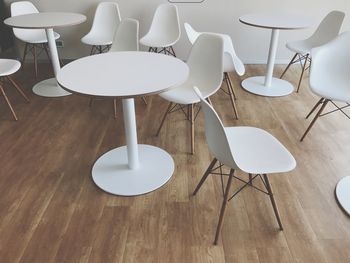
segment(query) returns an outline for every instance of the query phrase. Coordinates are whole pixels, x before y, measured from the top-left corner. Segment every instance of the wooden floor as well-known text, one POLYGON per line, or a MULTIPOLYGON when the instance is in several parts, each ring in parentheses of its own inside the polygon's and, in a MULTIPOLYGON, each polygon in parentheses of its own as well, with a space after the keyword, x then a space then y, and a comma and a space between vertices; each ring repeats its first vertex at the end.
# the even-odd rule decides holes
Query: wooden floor
MULTIPOLYGON (((240 116, 238 121, 233 120, 229 97, 220 92, 211 99, 225 125, 249 125, 266 129, 279 139, 297 159, 297 168, 291 173, 270 175, 270 179, 285 229, 282 233, 279 229, 268 197, 252 189, 246 189, 229 203, 218 247, 212 245, 222 199, 220 177, 210 177, 195 198, 191 194, 211 159, 205 140, 203 115, 199 114, 196 124, 196 155, 190 156, 190 135, 189 124, 180 112, 171 114, 158 138, 154 135, 167 103, 157 96, 148 97, 148 106, 137 100, 136 110, 139 141, 165 148, 173 157, 177 166, 174 175, 164 187, 147 195, 130 198, 114 196, 103 192, 94 185, 90 173, 92 165, 99 156, 110 149, 125 144, 121 107, 118 103, 118 120, 113 119, 113 103, 109 100, 96 100, 90 109, 88 98, 74 95, 62 98, 44 98, 34 95, 31 91, 32 84, 36 83, 31 66, 27 65, 24 71, 17 73, 15 77, 30 96, 31 103, 27 105, 17 93, 8 87, 7 92, 20 119, 15 122, 1 97, 0 107, 0 262, 8 263, 17 262, 186 262, 313 262, 350 263, 350 220, 338 206, 334 194, 334 187, 339 179, 350 174, 350 121, 339 113, 328 115, 319 120, 302 144, 298 141, 311 120, 305 120, 305 116, 318 99, 308 90, 306 77, 300 93, 278 98, 266 98, 249 94, 240 88, 240 79, 232 75, 238 99, 237 104, 240 116)), ((264 73, 265 66, 247 66, 246 77, 264 73)), ((285 77, 296 85, 300 68, 295 66, 285 77)), ((40 65, 40 79, 51 76, 50 65, 40 65)), ((276 67, 275 75, 282 73, 283 67, 276 67)))

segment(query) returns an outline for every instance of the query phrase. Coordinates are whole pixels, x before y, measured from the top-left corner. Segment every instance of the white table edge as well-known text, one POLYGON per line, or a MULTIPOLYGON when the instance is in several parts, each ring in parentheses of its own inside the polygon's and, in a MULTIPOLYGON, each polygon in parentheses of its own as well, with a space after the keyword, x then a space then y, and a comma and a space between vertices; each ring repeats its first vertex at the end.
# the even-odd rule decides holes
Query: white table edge
MULTIPOLYGON (((87 17, 85 15, 76 13, 66 12, 40 12, 43 13, 57 13, 72 14, 76 14, 82 16, 83 19, 79 21, 68 24, 60 25, 52 25, 48 26, 34 27, 20 26, 9 24, 6 21, 10 19, 17 16, 15 16, 6 18, 3 22, 5 25, 13 28, 26 29, 52 29, 61 27, 72 26, 78 25, 87 21, 87 17)), ((21 16, 26 16, 24 15, 18 15, 21 16)))

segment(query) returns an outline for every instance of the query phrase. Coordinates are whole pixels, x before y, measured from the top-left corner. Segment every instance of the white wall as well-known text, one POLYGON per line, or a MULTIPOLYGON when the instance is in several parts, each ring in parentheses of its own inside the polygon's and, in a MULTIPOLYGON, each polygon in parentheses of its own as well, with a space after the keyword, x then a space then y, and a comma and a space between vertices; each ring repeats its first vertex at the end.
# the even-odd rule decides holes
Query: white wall
MULTIPOLYGON (((277 54, 277 62, 284 63, 293 55, 285 48, 285 42, 292 40, 302 39, 311 34, 319 22, 330 10, 342 10, 347 14, 341 31, 350 30, 350 0, 295 0, 291 1, 281 0, 206 0, 200 4, 177 4, 179 10, 182 27, 184 22, 188 22, 196 29, 200 31, 209 31, 225 33, 231 35, 238 55, 242 58, 245 63, 265 63, 267 55, 270 36, 270 31, 265 29, 255 28, 242 24, 237 20, 240 16, 248 13, 269 12, 284 12, 301 15, 310 18, 312 25, 309 29, 301 30, 282 31, 280 35, 279 48, 277 54)), ((80 38, 89 30, 96 5, 102 0, 31 0, 40 11, 56 11, 77 12, 87 15, 88 21, 81 25, 72 27, 57 29, 65 43, 65 47, 59 50, 61 57, 66 58, 76 58, 87 55, 91 49, 80 42, 80 38)), ((156 6, 161 3, 167 2, 167 0, 109 0, 118 2, 123 19, 130 17, 140 20, 140 35, 142 36, 147 30, 150 24, 156 6)), ((175 49, 179 57, 185 58, 189 50, 189 44, 183 30, 183 34, 175 49)), ((9 4, 14 0, 4 0, 9 4)))

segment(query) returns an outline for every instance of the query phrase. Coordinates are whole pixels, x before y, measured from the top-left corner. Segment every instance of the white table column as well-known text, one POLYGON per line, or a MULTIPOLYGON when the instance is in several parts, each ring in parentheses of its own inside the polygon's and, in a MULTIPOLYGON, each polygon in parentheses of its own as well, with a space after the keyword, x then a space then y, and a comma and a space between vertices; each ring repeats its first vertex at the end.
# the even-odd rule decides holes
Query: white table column
MULTIPOLYGON (((190 68, 182 61, 173 57, 154 53, 133 51, 135 52, 111 52, 80 58, 66 65, 59 71, 57 78, 60 86, 74 93, 92 96, 107 97, 111 99, 122 98, 123 116, 126 145, 115 148, 107 152, 98 158, 94 164, 91 171, 93 180, 98 187, 107 192, 115 195, 128 196, 141 195, 156 190, 167 182, 173 174, 175 168, 174 161, 170 154, 158 147, 144 144, 138 144, 134 98, 159 93, 181 84, 188 78, 190 68)), ((118 125, 119 131, 123 129, 122 125, 118 125)), ((147 133, 143 139, 147 140, 147 133)))
POLYGON ((137 169, 139 166, 139 160, 137 144, 137 132, 136 127, 135 110, 134 101, 133 97, 128 99, 124 99, 122 100, 123 108, 124 124, 127 147, 128 165, 130 169, 137 169))
POLYGON ((285 14, 252 14, 239 17, 240 22, 250 26, 271 30, 271 35, 269 51, 267 64, 267 68, 265 76, 256 76, 245 79, 241 84, 244 89, 251 93, 263 96, 275 97, 288 95, 293 92, 294 88, 292 84, 285 80, 273 77, 273 73, 278 43, 279 34, 280 30, 292 30, 301 29, 307 27, 308 22, 304 19, 296 16, 285 14))
POLYGON ((33 92, 38 95, 46 97, 59 97, 72 94, 62 89, 58 84, 56 80, 57 75, 60 71, 60 67, 56 43, 53 28, 77 25, 85 21, 86 17, 83 15, 74 13, 56 12, 40 12, 38 13, 33 13, 21 15, 10 17, 4 20, 5 24, 14 28, 26 29, 45 30, 45 32, 48 43, 50 55, 55 77, 47 80, 42 81, 36 84, 33 88, 33 92))
POLYGON ((50 56, 54 72, 55 78, 48 79, 40 82, 36 84, 33 88, 33 92, 38 95, 40 96, 47 97, 60 97, 70 95, 72 94, 68 92, 62 89, 62 88, 58 86, 56 79, 57 74, 60 69, 60 65, 59 58, 57 50, 56 42, 54 37, 54 33, 52 28, 45 29, 45 30, 48 41, 50 56))
POLYGON ((270 44, 268 59, 267 69, 265 79, 264 85, 267 87, 270 87, 271 85, 273 74, 274 67, 276 54, 277 50, 278 41, 279 35, 279 30, 277 29, 273 29, 271 33, 271 37, 270 44))
POLYGON ((264 76, 251 77, 246 79, 242 81, 242 87, 246 90, 250 92, 258 95, 274 97, 283 96, 287 95, 293 92, 294 88, 292 84, 284 80, 273 77, 273 73, 278 44, 279 34, 280 29, 271 29, 271 36, 269 50, 267 66, 266 75, 264 76))

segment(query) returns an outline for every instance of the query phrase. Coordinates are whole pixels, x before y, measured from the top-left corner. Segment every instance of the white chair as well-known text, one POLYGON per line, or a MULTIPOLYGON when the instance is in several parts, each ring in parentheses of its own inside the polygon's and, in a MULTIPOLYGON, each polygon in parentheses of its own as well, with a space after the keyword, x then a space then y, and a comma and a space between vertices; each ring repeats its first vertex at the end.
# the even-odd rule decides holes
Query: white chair
POLYGON ((327 114, 332 113, 340 110, 346 117, 350 119, 350 117, 343 109, 350 106, 350 76, 349 72, 350 64, 350 32, 347 32, 340 35, 335 39, 327 44, 317 48, 312 49, 311 53, 312 57, 309 86, 312 92, 321 97, 319 100, 307 116, 307 118, 320 106, 321 106, 314 118, 301 138, 300 141, 302 141, 308 133, 318 118, 327 114), (329 102, 333 104, 336 109, 326 113, 322 113, 329 102), (334 101, 345 103, 345 106, 339 107, 334 101))
POLYGON ((120 24, 115 32, 113 42, 109 51, 109 52, 130 51, 139 51, 139 23, 137 20, 133 19, 126 19, 120 22, 120 24))
POLYGON ((189 57, 187 61, 190 71, 189 77, 185 83, 166 92, 160 94, 161 97, 169 101, 169 105, 160 124, 157 134, 158 135, 168 114, 179 109, 183 112, 191 123, 191 153, 194 154, 194 123, 199 110, 195 112, 195 104, 199 103, 199 99, 192 88, 196 85, 200 89, 204 97, 208 99, 212 95, 219 89, 222 83, 223 67, 223 39, 219 36, 211 34, 201 34, 193 45, 189 57), (184 109, 187 105, 187 114, 184 109))
POLYGON ((205 118, 205 132, 206 138, 210 151, 214 158, 194 191, 193 195, 196 195, 198 191, 210 174, 217 174, 223 165, 228 166, 230 170, 229 174, 225 174, 221 173, 221 176, 228 175, 228 180, 221 209, 214 242, 215 246, 217 244, 222 225, 227 204, 231 199, 246 187, 250 186, 268 195, 269 195, 280 230, 284 230, 281 222, 277 206, 271 188, 267 174, 288 172, 294 169, 296 165, 295 159, 285 147, 273 136, 267 132, 258 128, 245 126, 237 127, 224 127, 220 119, 213 108, 207 102, 196 87, 196 92, 200 98, 202 108, 205 118), (245 184, 241 187, 230 196, 230 189, 233 178, 237 179, 245 184), (233 175, 237 169, 249 174, 249 180, 247 181, 233 175), (260 178, 264 185, 265 189, 261 189, 251 183, 257 178, 260 178), (218 163, 217 167, 214 166, 218 163))
MULTIPOLYGON (((23 55, 22 64, 24 65, 25 60, 26 56, 30 51, 33 56, 34 62, 35 76, 37 77, 38 72, 37 63, 37 59, 41 52, 44 51, 50 61, 49 54, 47 44, 48 43, 45 31, 44 29, 25 29, 13 28, 13 31, 16 38, 24 42, 25 42, 25 47, 23 55)), ((18 2, 13 2, 11 5, 11 16, 15 16, 34 13, 39 13, 38 9, 29 1, 20 1, 18 2)), ((61 36, 58 33, 54 32, 54 38, 57 39, 61 36)))
POLYGON ((118 27, 121 20, 118 4, 115 2, 101 2, 97 6, 93 21, 92 26, 88 34, 85 35, 81 40, 84 44, 91 45, 92 47, 90 55, 97 53, 102 53, 109 50, 110 46, 112 43, 115 32, 118 27))
POLYGON ((295 63, 300 63, 302 67, 302 71, 300 77, 297 88, 297 92, 299 91, 305 70, 307 69, 307 62, 311 63, 311 57, 310 55, 311 49, 325 44, 333 39, 338 35, 343 21, 345 16, 344 12, 336 11, 332 11, 323 19, 318 27, 314 33, 308 39, 287 43, 286 47, 295 53, 295 54, 283 72, 280 78, 284 78, 283 77, 291 65, 295 63))
POLYGON ((172 46, 177 43, 180 38, 181 31, 180 28, 178 12, 177 6, 170 4, 162 4, 157 7, 150 28, 148 32, 145 36, 140 39, 141 44, 149 47, 149 51, 152 52, 168 54, 176 56, 175 52, 172 46))
MULTIPOLYGON (((214 33, 220 36, 224 39, 224 80, 226 83, 227 91, 222 87, 223 91, 230 96, 231 103, 233 108, 235 118, 238 119, 238 114, 237 109, 235 103, 236 96, 233 87, 232 82, 228 73, 235 72, 240 76, 244 75, 245 71, 245 67, 241 60, 237 56, 233 46, 232 40, 230 36, 226 34, 220 34, 214 33)), ((189 24, 185 22, 184 26, 189 40, 192 45, 199 35, 204 32, 198 32, 189 24)))
POLYGON ((16 89, 24 98, 27 102, 30 102, 28 98, 16 82, 10 76, 19 70, 21 66, 21 63, 15 60, 9 59, 0 59, 0 91, 4 98, 7 104, 10 109, 15 120, 17 121, 18 119, 14 110, 5 92, 4 87, 5 80, 6 80, 13 85, 16 89))
MULTIPOLYGON (((126 19, 121 21, 115 33, 113 41, 110 50, 107 52, 139 51, 139 22, 134 19, 126 19)), ((114 107, 114 117, 117 118, 117 101, 116 97, 113 101, 114 107)), ((147 105, 146 98, 142 97, 143 102, 147 105)), ((90 100, 90 106, 92 105, 93 99, 92 97, 90 100)))

